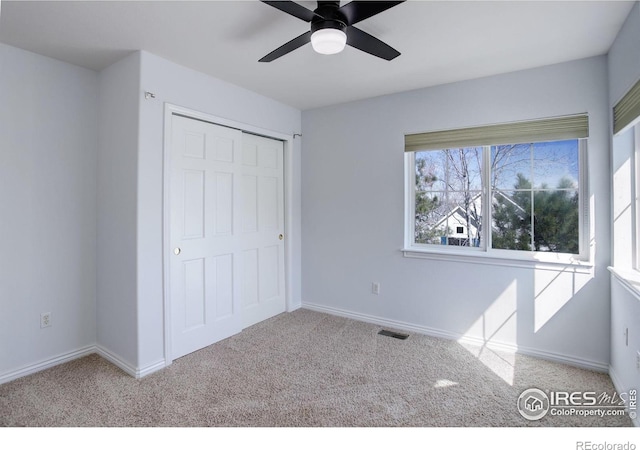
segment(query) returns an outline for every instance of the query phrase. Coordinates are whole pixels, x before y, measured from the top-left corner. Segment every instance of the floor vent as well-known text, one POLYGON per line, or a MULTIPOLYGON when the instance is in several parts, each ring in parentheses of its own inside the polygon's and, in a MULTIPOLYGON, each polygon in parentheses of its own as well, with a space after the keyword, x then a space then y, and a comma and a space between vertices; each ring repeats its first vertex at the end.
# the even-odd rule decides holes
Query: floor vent
POLYGON ((399 333, 387 330, 380 330, 378 334, 385 336, 393 337, 394 338, 404 340, 408 338, 410 336, 407 334, 399 333))

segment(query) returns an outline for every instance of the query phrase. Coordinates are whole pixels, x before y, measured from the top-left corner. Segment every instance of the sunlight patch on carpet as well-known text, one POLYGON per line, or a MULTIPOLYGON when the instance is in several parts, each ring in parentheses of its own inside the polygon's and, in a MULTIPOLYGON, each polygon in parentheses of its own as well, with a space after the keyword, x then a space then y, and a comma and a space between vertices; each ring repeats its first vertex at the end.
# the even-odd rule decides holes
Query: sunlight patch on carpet
POLYGON ((440 379, 439 381, 438 379, 434 385, 435 388, 442 388, 455 386, 459 384, 459 383, 446 379, 440 379))

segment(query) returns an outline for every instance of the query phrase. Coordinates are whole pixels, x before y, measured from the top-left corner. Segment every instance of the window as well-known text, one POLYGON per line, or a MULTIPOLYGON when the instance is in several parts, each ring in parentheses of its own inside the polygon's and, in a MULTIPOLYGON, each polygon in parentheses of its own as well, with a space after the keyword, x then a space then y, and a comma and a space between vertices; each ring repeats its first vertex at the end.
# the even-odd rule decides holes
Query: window
POLYGON ((612 266, 620 270, 640 270, 640 182, 640 123, 627 129, 613 137, 612 166, 612 184, 613 188, 612 205, 612 266))
POLYGON ((481 175, 483 148, 473 148, 438 150, 416 152, 414 157, 415 175, 415 222, 414 227, 415 243, 425 244, 465 246, 479 246, 481 242, 482 218, 482 179, 481 175))
MULTIPOLYGON (((488 256, 529 258, 547 254, 556 259, 561 255, 565 261, 586 259, 588 228, 586 212, 587 185, 584 170, 586 158, 585 124, 587 119, 583 114, 580 131, 569 134, 572 139, 549 139, 544 129, 535 131, 541 138, 525 142, 501 130, 502 136, 490 136, 485 126, 476 137, 480 145, 442 146, 442 133, 449 133, 446 139, 449 143, 474 142, 473 129, 462 130, 463 140, 456 136, 456 130, 431 134, 409 135, 405 138, 407 173, 406 232, 405 251, 469 253, 488 256), (515 143, 503 143, 508 139, 513 139, 515 143), (490 144, 491 139, 499 142, 490 144)), ((557 126, 545 119, 545 126, 556 130, 557 126)), ((541 121, 526 123, 530 132, 532 123, 539 126, 541 121)))
POLYGON ((629 178, 625 175, 626 168, 614 172, 614 194, 613 205, 615 211, 628 209, 631 213, 630 218, 621 213, 613 217, 614 233, 616 237, 614 244, 614 266, 631 267, 636 270, 640 270, 640 79, 622 96, 613 108, 613 120, 614 142, 613 154, 615 163, 617 158, 619 164, 627 158, 630 165, 629 178))
POLYGON ((612 230, 613 234, 612 265, 609 269, 628 290, 638 296, 638 289, 640 265, 640 79, 623 96, 613 107, 613 126, 612 171, 613 185, 612 208, 612 230))
POLYGON ((632 189, 634 200, 632 203, 633 212, 632 219, 632 244, 634 253, 632 257, 635 270, 640 271, 640 123, 633 126, 634 140, 634 145, 635 147, 632 152, 633 158, 633 166, 632 189))

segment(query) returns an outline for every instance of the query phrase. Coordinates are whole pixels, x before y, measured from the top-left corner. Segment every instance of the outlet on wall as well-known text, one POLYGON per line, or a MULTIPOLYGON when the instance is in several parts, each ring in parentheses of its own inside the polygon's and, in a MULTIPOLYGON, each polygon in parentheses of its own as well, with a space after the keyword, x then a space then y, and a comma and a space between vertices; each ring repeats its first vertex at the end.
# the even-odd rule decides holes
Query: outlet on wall
POLYGON ((380 293, 380 283, 378 282, 372 282, 372 294, 379 295, 380 293))
POLYGON ((50 327, 51 325, 51 313, 49 312, 44 312, 46 313, 41 313, 40 322, 40 327, 43 328, 50 327))

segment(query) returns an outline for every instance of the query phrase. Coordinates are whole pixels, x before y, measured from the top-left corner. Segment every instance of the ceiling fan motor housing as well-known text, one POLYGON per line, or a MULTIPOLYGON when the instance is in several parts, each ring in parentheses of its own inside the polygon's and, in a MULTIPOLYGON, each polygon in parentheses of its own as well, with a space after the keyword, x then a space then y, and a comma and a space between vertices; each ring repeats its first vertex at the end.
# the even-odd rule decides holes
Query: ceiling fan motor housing
POLYGON ((311 31, 314 32, 318 30, 330 28, 331 29, 336 29, 345 32, 348 25, 347 22, 347 18, 339 11, 340 1, 318 1, 318 8, 314 11, 316 14, 311 22, 311 31))
POLYGON ((344 32, 346 31, 347 25, 339 20, 324 19, 320 19, 315 21, 311 24, 311 31, 314 32, 323 29, 335 29, 344 32))

